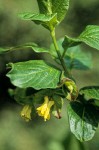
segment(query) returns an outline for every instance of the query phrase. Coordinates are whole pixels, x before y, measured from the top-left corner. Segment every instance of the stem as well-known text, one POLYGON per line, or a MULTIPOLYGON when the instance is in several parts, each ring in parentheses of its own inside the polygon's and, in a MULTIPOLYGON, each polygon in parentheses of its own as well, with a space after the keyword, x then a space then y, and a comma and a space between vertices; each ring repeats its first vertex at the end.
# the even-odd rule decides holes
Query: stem
POLYGON ((71 76, 70 75, 67 69, 63 58, 60 53, 57 43, 55 35, 55 29, 50 32, 51 34, 51 35, 54 45, 56 51, 61 64, 67 77, 71 76))
POLYGON ((65 48, 63 53, 61 57, 63 59, 67 50, 67 48, 65 48))

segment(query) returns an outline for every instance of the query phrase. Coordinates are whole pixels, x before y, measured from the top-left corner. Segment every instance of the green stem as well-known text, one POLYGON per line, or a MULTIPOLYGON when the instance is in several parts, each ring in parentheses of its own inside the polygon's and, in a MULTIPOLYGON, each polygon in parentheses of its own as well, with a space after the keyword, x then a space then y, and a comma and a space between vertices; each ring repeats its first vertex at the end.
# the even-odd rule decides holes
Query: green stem
POLYGON ((66 67, 64 60, 61 55, 58 47, 55 35, 55 30, 53 30, 49 33, 51 33, 51 35, 54 45, 56 51, 61 64, 67 77, 71 76, 70 75, 66 67))
POLYGON ((63 59, 67 50, 67 48, 65 48, 63 53, 61 57, 63 59))

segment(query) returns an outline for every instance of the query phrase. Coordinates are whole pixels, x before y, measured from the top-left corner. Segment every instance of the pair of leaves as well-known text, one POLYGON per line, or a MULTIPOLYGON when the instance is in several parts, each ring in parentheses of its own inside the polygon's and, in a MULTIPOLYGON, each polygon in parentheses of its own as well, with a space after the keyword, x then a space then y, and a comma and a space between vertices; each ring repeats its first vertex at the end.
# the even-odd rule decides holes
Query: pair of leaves
POLYGON ((72 132, 77 138, 78 139, 81 141, 87 141, 91 139, 93 138, 91 137, 93 137, 98 126, 99 119, 98 115, 99 117, 99 108, 98 110, 99 104, 99 87, 97 86, 88 86, 90 87, 85 87, 81 89, 80 89, 79 93, 79 97, 78 98, 79 102, 74 102, 69 104, 68 109, 68 113, 70 125, 70 128, 72 132))
POLYGON ((65 36, 65 38, 63 42, 63 47, 66 48, 67 48, 67 46, 71 47, 75 45, 77 45, 83 42, 84 43, 90 46, 91 47, 96 49, 99 50, 99 26, 93 25, 88 25, 85 29, 81 34, 79 34, 81 35, 76 38, 70 38, 67 36, 65 36))
POLYGON ((38 90, 39 89, 52 88, 56 88, 59 81, 59 80, 61 73, 60 71, 48 65, 42 60, 32 60, 25 62, 21 62, 13 64, 13 63, 8 64, 8 68, 9 67, 13 68, 9 71, 7 75, 10 79, 13 84, 18 87, 23 88, 31 87, 38 90))
POLYGON ((64 18, 67 11, 69 7, 69 0, 52 0, 54 1, 50 0, 38 0, 37 3, 38 1, 39 11, 40 9, 40 14, 27 13, 23 13, 19 15, 22 19, 28 20, 32 20, 33 21, 37 24, 41 24, 46 28, 51 31, 56 27, 54 26, 61 22, 64 18))

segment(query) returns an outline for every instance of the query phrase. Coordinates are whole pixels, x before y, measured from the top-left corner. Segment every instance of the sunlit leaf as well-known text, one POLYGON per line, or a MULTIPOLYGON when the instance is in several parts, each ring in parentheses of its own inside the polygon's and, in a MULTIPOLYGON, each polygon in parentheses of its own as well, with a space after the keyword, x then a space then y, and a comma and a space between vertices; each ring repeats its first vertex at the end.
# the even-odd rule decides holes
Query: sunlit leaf
POLYGON ((53 13, 57 13, 57 18, 60 23, 64 18, 68 10, 69 6, 69 0, 52 0, 52 11, 53 13))
POLYGON ((92 68, 92 58, 90 53, 86 52, 86 53, 81 50, 80 46, 76 46, 74 47, 68 48, 66 52, 65 61, 68 68, 71 69, 86 70, 92 68))
POLYGON ((58 70, 48 65, 42 60, 30 60, 32 61, 22 62, 21 62, 13 64, 12 63, 8 65, 8 66, 12 68, 7 74, 7 75, 10 79, 13 84, 18 87, 23 88, 32 87, 36 89, 54 88, 56 88, 59 81, 60 76, 61 72, 58 70))
POLYGON ((83 42, 91 47, 95 48, 95 49, 99 50, 99 26, 94 25, 90 25, 85 28, 85 29, 78 38, 81 42, 83 42))
POLYGON ((33 21, 37 24, 41 24, 48 29, 51 30, 54 28, 57 23, 57 14, 55 14, 55 13, 51 15, 49 14, 35 14, 26 12, 26 13, 19 14, 19 17, 25 20, 29 20, 33 21))
POLYGON ((47 14, 52 14, 57 13, 57 18, 58 22, 61 22, 64 18, 66 14, 69 7, 69 0, 37 0, 40 12, 40 13, 47 14))
POLYGON ((86 26, 85 30, 80 34, 81 35, 76 38, 73 38, 69 37, 66 35, 63 42, 63 47, 65 48, 70 47, 81 44, 82 43, 84 43, 90 46, 91 47, 96 49, 99 50, 99 26, 93 25, 90 25, 86 26))

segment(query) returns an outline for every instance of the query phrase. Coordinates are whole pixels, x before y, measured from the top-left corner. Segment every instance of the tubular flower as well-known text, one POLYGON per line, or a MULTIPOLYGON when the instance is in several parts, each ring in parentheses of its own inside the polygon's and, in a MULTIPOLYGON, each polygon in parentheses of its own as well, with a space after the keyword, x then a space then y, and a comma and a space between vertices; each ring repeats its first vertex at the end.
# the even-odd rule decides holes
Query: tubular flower
POLYGON ((32 108, 30 105, 25 105, 22 110, 21 113, 21 117, 27 122, 31 120, 31 116, 32 108))
POLYGON ((41 106, 37 108, 37 112, 39 116, 44 117, 44 121, 45 121, 50 119, 50 110, 53 105, 54 105, 54 101, 51 100, 50 102, 48 96, 45 96, 44 98, 44 102, 41 106))

